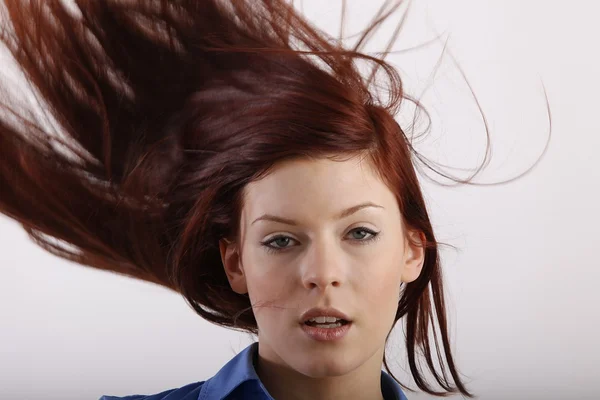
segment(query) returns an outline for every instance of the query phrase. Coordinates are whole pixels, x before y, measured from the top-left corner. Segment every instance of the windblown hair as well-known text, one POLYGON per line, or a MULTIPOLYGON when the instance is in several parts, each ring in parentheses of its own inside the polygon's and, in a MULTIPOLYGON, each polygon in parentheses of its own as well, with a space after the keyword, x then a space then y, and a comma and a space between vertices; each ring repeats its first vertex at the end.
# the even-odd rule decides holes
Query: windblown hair
MULTIPOLYGON (((351 49, 307 22, 293 6, 282 0, 167 0, 74 0, 71 6, 60 0, 4 0, 2 40, 45 113, 49 112, 58 129, 35 114, 15 92, 4 88, 0 122, 0 212, 19 222, 34 242, 56 256, 87 266, 158 284, 182 294, 198 315, 215 324, 256 334, 257 325, 248 296, 237 294, 230 288, 221 260, 218 244, 220 238, 237 239, 245 185, 264 176, 279 162, 290 158, 367 156, 396 195, 405 227, 422 232, 426 240, 425 262, 418 280, 404 286, 394 321, 405 318, 407 356, 412 376, 419 389, 439 397, 455 391, 470 396, 453 361, 447 324, 438 246, 412 162, 423 161, 394 117, 404 99, 419 103, 404 94, 399 73, 383 59, 363 53, 361 49, 380 24, 401 5, 386 3, 351 49), (374 65, 368 78, 359 72, 358 62, 374 65), (429 383, 422 366, 430 371, 441 390, 429 383)), ((393 376, 384 357, 385 369, 393 376)))

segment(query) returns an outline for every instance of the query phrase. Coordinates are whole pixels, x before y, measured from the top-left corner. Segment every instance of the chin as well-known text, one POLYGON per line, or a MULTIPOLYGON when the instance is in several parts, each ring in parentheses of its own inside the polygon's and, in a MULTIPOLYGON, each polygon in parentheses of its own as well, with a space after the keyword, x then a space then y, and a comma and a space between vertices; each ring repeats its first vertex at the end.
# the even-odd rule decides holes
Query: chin
POLYGON ((343 354, 343 351, 336 352, 338 351, 324 352, 320 355, 316 356, 305 353, 300 355, 296 359, 298 362, 294 369, 306 376, 314 378, 322 378, 340 376, 347 374, 359 366, 361 363, 356 360, 351 359, 350 354, 343 354))

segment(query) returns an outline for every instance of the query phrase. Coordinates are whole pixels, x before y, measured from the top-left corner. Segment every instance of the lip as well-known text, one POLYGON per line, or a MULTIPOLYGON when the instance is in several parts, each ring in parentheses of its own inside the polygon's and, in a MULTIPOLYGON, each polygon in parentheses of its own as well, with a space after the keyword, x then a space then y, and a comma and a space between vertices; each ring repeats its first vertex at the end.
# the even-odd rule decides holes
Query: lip
POLYGON ((334 308, 330 307, 316 307, 310 309, 302 314, 299 321, 302 325, 311 318, 315 318, 321 316, 326 316, 333 317, 345 320, 349 323, 352 321, 349 316, 338 310, 334 308))
POLYGON ((352 326, 352 322, 350 322, 339 327, 333 328, 321 328, 312 326, 305 324, 301 324, 301 329, 312 339, 321 342, 331 342, 335 341, 340 340, 348 333, 352 326))

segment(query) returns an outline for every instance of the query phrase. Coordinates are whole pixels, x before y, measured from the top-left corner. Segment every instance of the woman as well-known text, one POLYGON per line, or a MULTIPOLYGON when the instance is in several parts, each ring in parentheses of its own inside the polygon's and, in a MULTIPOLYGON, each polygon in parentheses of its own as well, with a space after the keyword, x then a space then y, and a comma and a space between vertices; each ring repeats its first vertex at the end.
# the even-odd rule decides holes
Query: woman
POLYGON ((4 1, 7 22, 1 38, 61 130, 54 132, 28 109, 19 110, 17 97, 5 90, 0 127, 0 211, 21 223, 33 240, 51 253, 88 266, 155 283, 181 293, 200 316, 218 325, 256 334, 258 341, 239 354, 212 378, 151 396, 135 395, 127 399, 239 399, 243 398, 328 399, 405 399, 401 386, 389 369, 384 350, 391 331, 401 318, 405 323, 407 359, 414 382, 420 390, 438 396, 458 392, 470 397, 453 361, 446 318, 438 247, 412 163, 418 155, 394 117, 405 95, 397 72, 383 60, 360 52, 370 35, 401 4, 385 5, 351 50, 310 25, 285 0, 185 1, 75 1, 77 8, 56 0, 4 1), (360 74, 355 61, 372 63, 368 78, 360 74), (374 91, 375 83, 388 91, 374 91))

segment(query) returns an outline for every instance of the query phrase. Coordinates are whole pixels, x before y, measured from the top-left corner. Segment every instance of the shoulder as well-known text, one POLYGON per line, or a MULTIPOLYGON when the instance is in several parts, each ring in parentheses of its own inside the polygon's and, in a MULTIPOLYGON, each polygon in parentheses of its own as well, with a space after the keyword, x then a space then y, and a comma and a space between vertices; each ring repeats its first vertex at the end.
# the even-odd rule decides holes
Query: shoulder
POLYGON ((188 384, 179 388, 170 389, 159 393, 147 395, 136 394, 119 397, 120 396, 103 395, 97 400, 161 400, 165 399, 172 400, 197 400, 201 389, 205 381, 201 381, 188 384))

